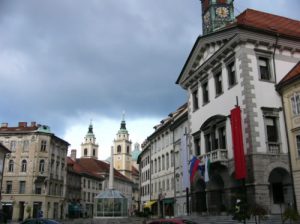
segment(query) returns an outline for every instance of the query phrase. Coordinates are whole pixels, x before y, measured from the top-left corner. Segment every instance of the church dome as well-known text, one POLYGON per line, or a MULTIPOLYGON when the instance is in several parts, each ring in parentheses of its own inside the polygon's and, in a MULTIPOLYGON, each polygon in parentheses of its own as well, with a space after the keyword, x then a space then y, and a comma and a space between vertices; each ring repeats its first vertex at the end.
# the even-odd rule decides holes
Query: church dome
POLYGON ((138 157, 141 152, 139 149, 139 145, 140 144, 136 143, 135 142, 134 149, 131 154, 132 154, 132 159, 133 161, 137 161, 138 157))

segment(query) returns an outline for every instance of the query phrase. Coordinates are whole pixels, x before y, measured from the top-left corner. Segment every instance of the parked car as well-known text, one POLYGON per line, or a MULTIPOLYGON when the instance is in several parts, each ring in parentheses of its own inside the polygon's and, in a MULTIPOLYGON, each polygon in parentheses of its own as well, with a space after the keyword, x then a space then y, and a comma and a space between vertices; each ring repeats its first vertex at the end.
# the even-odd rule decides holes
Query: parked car
POLYGON ((23 224, 61 224, 61 223, 51 219, 39 218, 32 218, 34 219, 29 219, 25 220, 22 222, 20 223, 23 224))
POLYGON ((180 218, 172 218, 170 219, 162 219, 152 220, 146 223, 149 224, 197 224, 196 222, 180 218))

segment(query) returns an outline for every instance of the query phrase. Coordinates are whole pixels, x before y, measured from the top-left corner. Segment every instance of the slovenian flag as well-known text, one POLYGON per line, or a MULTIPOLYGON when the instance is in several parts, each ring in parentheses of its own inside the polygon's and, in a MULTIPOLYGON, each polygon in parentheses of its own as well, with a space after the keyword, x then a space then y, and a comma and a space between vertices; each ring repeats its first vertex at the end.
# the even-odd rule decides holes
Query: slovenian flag
POLYGON ((200 160, 196 157, 194 156, 191 161, 190 168, 190 183, 192 183, 195 175, 196 173, 199 169, 200 160))

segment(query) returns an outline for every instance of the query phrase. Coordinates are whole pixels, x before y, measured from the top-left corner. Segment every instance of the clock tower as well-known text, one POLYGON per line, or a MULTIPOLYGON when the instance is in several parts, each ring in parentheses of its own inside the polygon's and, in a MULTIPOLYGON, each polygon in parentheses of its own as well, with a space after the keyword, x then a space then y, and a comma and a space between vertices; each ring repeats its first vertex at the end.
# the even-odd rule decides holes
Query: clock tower
POLYGON ((201 0, 202 6, 202 15, 203 31, 203 35, 205 35, 213 32, 223 27, 234 20, 234 9, 233 4, 234 0, 201 0))
POLYGON ((129 134, 126 128, 125 115, 123 112, 123 117, 121 123, 120 129, 118 132, 114 141, 113 158, 114 168, 130 179, 132 178, 132 165, 131 150, 131 146, 132 142, 129 139, 129 134))

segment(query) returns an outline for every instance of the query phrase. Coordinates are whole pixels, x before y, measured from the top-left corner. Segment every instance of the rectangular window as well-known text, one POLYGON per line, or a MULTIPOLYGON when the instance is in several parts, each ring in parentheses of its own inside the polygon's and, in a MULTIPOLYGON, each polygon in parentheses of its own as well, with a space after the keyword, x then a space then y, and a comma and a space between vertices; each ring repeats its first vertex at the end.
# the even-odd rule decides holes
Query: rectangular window
POLYGON ((41 150, 39 150, 43 152, 46 151, 47 141, 46 140, 42 140, 41 143, 41 150))
POLYGON ((194 111, 198 109, 199 109, 198 98, 198 90, 194 90, 192 94, 193 106, 194 111))
POLYGON ((200 137, 198 136, 196 137, 194 137, 194 141, 195 153, 196 155, 200 155, 201 151, 200 146, 200 137))
POLYGON ((297 135, 296 138, 296 143, 298 154, 298 158, 300 158, 300 135, 297 135))
POLYGON ((201 100, 203 100, 203 104, 205 104, 209 102, 209 98, 208 87, 208 82, 206 82, 202 84, 202 95, 203 99, 201 100))
POLYGON ((174 165, 174 154, 172 150, 170 154, 171 156, 171 164, 170 162, 172 168, 174 165))
POLYGON ((6 181, 6 194, 11 194, 12 192, 12 181, 6 181))
POLYGON ((271 79, 270 68, 269 63, 269 59, 265 57, 260 57, 258 58, 259 62, 260 78, 262 80, 270 81, 271 79))
POLYGON ((40 185, 36 185, 35 190, 35 194, 42 194, 42 186, 40 185))
POLYGON ((25 186, 26 182, 24 181, 20 181, 19 184, 20 184, 19 187, 19 194, 25 194, 25 186))
POLYGON ((226 134, 225 127, 220 127, 218 130, 219 143, 220 149, 226 149, 226 134))
POLYGON ((28 140, 24 140, 23 145, 23 152, 28 152, 29 150, 29 141, 28 140))
POLYGON ((266 124, 267 134, 267 138, 268 142, 277 142, 278 140, 278 136, 276 124, 276 118, 274 117, 267 117, 265 120, 266 124))
POLYGON ((229 88, 235 85, 236 83, 236 76, 235 67, 235 63, 234 62, 230 63, 227 67, 228 77, 228 82, 229 88))
POLYGON ((295 93, 291 98, 292 110, 294 115, 299 115, 300 113, 300 95, 295 93))
POLYGON ((211 135, 209 134, 207 134, 204 136, 205 140, 205 145, 206 149, 205 149, 207 153, 211 151, 211 135))
POLYGON ((222 94, 223 93, 222 80, 222 73, 221 71, 217 73, 217 75, 216 73, 214 77, 215 81, 215 86, 216 96, 218 96, 222 94))
POLYGON ((16 141, 11 141, 10 144, 10 150, 14 152, 15 150, 16 152, 16 141))
POLYGON ((265 130, 265 139, 267 144, 268 150, 269 153, 274 154, 279 154, 281 150, 280 149, 280 135, 279 116, 279 109, 277 108, 271 108, 263 107, 262 110, 263 110, 263 114, 265 130))

